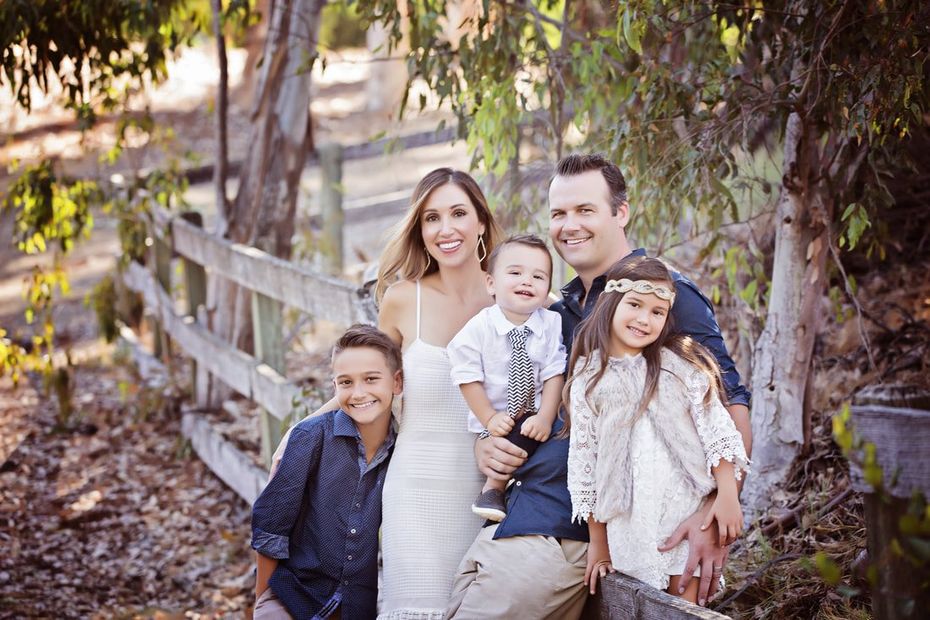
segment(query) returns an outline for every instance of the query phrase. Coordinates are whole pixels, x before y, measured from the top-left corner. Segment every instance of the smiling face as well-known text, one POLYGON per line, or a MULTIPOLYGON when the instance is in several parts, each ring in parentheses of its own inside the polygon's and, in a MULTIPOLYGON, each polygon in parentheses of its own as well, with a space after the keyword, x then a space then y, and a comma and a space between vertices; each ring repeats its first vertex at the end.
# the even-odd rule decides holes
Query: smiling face
POLYGON ((544 304, 549 293, 551 272, 551 260, 547 251, 520 243, 511 242, 501 248, 494 262, 492 273, 488 273, 488 291, 509 320, 516 324, 522 324, 533 312, 544 304))
POLYGON ((485 226, 481 222, 475 207, 464 190, 452 183, 447 183, 434 189, 425 203, 420 216, 420 223, 424 245, 430 255, 441 266, 459 266, 470 260, 477 260, 476 251, 479 239, 485 232, 485 226))
POLYGON ((393 397, 402 391, 401 370, 392 370, 384 353, 375 348, 362 346, 347 348, 337 353, 333 359, 334 386, 337 400, 341 409, 353 419, 358 426, 370 424, 390 416, 393 397))
POLYGON ((629 219, 629 207, 625 201, 612 213, 609 188, 600 170, 591 170, 575 175, 554 177, 549 188, 550 221, 549 234, 557 253, 584 279, 589 281, 606 272, 611 265, 631 252, 623 230, 629 219))
MULTIPOLYGON (((619 357, 638 354, 646 347, 657 340, 666 324, 671 303, 653 294, 630 291, 624 293, 615 310, 611 324, 610 356, 619 357)), ((655 282, 653 283, 674 290, 673 285, 668 282, 655 282)))

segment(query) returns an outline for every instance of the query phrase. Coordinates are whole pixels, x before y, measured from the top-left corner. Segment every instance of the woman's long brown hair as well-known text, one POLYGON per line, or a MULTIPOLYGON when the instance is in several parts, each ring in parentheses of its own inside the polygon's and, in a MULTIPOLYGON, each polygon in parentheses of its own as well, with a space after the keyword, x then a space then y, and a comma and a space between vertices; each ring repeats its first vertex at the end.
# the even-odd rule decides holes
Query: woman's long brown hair
POLYGON ((421 229, 421 217, 427 201, 435 189, 448 183, 454 184, 465 192, 476 211, 479 220, 486 228, 482 236, 486 253, 480 267, 486 271, 488 257, 502 237, 502 231, 496 222, 480 187, 470 175, 462 171, 445 167, 432 170, 419 181, 411 197, 411 204, 405 216, 391 231, 389 240, 381 255, 375 295, 376 301, 380 301, 388 287, 397 280, 417 280, 438 270, 438 262, 428 260, 421 229))
MULTIPOLYGON (((576 376, 592 367, 592 352, 599 351, 599 365, 585 392, 585 398, 594 415, 599 414, 590 397, 607 370, 611 338, 612 322, 616 310, 625 293, 603 292, 599 297, 591 314, 583 322, 575 335, 568 370, 569 378, 562 393, 565 425, 559 436, 567 436, 571 425, 570 390, 576 376), (585 357, 583 365, 578 369, 578 360, 585 357)), ((635 422, 646 410, 658 390, 662 348, 667 348, 698 368, 708 376, 710 387, 703 397, 706 406, 715 397, 725 398, 719 367, 713 355, 689 336, 676 333, 673 318, 669 312, 665 325, 656 340, 642 350, 646 365, 645 389, 630 423, 635 422)), ((629 256, 614 264, 605 274, 608 281, 626 278, 633 281, 646 280, 664 285, 674 290, 673 278, 667 266, 661 260, 640 256, 629 256)))

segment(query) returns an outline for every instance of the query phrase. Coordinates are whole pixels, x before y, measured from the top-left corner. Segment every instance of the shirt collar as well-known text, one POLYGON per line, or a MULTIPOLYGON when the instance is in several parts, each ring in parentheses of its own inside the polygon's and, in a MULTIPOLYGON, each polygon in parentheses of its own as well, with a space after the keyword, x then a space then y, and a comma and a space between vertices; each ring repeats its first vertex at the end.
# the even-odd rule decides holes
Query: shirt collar
MULTIPOLYGON (((489 308, 489 316, 492 326, 497 334, 502 336, 507 334, 516 327, 522 327, 512 323, 504 314, 501 308, 495 304, 489 308)), ((523 325, 532 333, 541 334, 544 329, 544 323, 541 314, 541 308, 534 311, 523 325)))
MULTIPOLYGON (((334 419, 334 427, 333 432, 334 436, 342 436, 351 437, 360 440, 360 434, 354 422, 350 416, 341 409, 336 411, 334 419)), ((390 448, 394 443, 396 435, 393 422, 388 426, 388 431, 383 444, 386 448, 390 448)))
MULTIPOLYGON (((580 276, 576 276, 564 286, 560 290, 564 299, 570 299, 580 304, 581 298, 585 296, 585 290, 580 276)), ((606 276, 603 274, 596 277, 592 283, 592 291, 602 291, 606 283, 606 276)), ((629 253, 625 258, 632 256, 646 256, 646 252, 644 248, 637 248, 629 253)))
POLYGON ((336 412, 334 419, 334 425, 333 434, 336 436, 345 436, 360 439, 360 435, 354 422, 350 416, 341 409, 336 412))

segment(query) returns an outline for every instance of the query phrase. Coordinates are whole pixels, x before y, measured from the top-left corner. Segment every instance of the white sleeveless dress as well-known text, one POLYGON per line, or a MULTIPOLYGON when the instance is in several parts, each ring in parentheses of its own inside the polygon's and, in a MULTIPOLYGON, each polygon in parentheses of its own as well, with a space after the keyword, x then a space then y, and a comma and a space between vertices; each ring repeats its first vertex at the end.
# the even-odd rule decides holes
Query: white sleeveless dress
POLYGON ((420 339, 420 285, 417 281, 416 338, 403 353, 404 386, 403 405, 394 451, 383 488, 382 552, 383 556, 382 604, 378 620, 442 620, 458 566, 480 529, 482 520, 471 512, 471 504, 482 488, 484 478, 478 471, 473 452, 475 435, 467 430, 468 407, 458 387, 452 384, 446 348, 429 344, 420 339))

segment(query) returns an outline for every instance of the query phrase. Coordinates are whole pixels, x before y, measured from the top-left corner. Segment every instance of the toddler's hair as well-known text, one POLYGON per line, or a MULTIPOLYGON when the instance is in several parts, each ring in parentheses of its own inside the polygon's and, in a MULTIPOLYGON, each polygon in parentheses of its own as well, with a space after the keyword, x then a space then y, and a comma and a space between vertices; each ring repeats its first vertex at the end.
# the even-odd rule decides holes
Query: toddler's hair
POLYGON ((399 346, 385 333, 373 326, 362 324, 354 324, 338 339, 333 348, 332 355, 333 359, 346 349, 367 347, 377 350, 383 354, 391 371, 395 372, 402 368, 402 354, 399 346))
MULTIPOLYGON (((570 391, 575 376, 588 368, 593 362, 590 354, 594 351, 599 351, 599 368, 587 386, 585 397, 594 415, 599 413, 589 397, 607 370, 613 318, 618 305, 626 293, 606 292, 600 295, 591 314, 581 325, 574 339, 568 370, 569 378, 563 390, 563 407, 566 414, 564 427, 560 436, 566 436, 570 427, 570 391), (576 367, 581 356, 585 358, 584 363, 580 368, 576 367)), ((709 404, 713 398, 718 397, 726 402, 719 367, 712 354, 689 336, 676 333, 672 314, 668 313, 666 322, 657 339, 643 349, 642 353, 646 361, 646 380, 643 394, 638 404, 631 423, 635 422, 645 411, 658 390, 659 374, 662 370, 661 349, 667 348, 693 365, 708 376, 710 387, 704 397, 705 404, 709 404)), ((646 280, 665 284, 674 289, 673 278, 667 266, 659 259, 640 256, 629 256, 614 264, 605 274, 608 281, 626 278, 632 280, 646 280)))
POLYGON ((488 259, 487 272, 492 274, 498 259, 502 251, 509 246, 514 245, 522 245, 539 250, 545 254, 549 260, 549 277, 551 281, 553 266, 551 254, 545 242, 538 236, 534 234, 517 234, 509 237, 494 248, 488 259))

